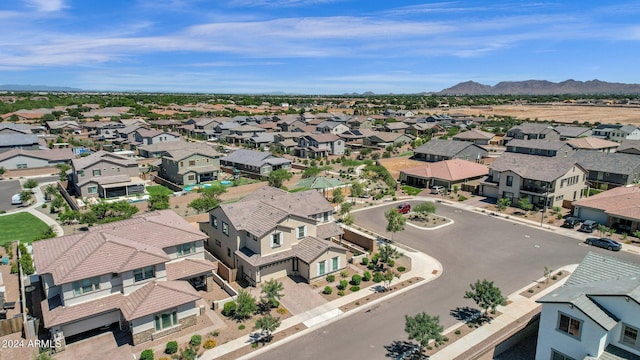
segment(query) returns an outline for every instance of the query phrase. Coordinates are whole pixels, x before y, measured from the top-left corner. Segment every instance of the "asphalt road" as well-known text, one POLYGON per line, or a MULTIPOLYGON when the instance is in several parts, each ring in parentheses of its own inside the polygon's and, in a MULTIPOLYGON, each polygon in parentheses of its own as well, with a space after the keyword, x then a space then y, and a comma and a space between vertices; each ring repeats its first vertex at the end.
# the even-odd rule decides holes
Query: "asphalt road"
POLYGON ((20 193, 21 189, 21 186, 18 180, 2 180, 0 183, 0 210, 7 211, 14 209, 18 207, 18 205, 11 205, 11 197, 15 194, 20 193))
MULTIPOLYGON (((345 356, 361 359, 383 359, 387 353, 386 347, 396 341, 407 340, 404 330, 404 316, 424 311, 432 315, 439 315, 441 323, 446 328, 458 322, 450 313, 458 307, 470 306, 475 307, 474 303, 463 298, 464 292, 469 289, 469 284, 484 278, 491 280, 507 295, 542 277, 544 266, 554 269, 570 264, 579 263, 589 250, 609 254, 623 259, 639 262, 640 257, 626 252, 613 253, 606 250, 586 246, 578 240, 483 214, 465 211, 439 204, 437 214, 451 218, 456 223, 438 230, 426 231, 407 226, 405 230, 394 235, 394 240, 431 255, 442 263, 445 272, 438 279, 384 302, 367 312, 360 312, 320 328, 307 335, 275 348, 254 358, 261 359, 277 359, 290 358, 293 353, 296 359, 341 358, 345 356)), ((391 205, 354 213, 358 225, 391 238, 391 234, 385 232, 386 222, 383 214, 391 205)))

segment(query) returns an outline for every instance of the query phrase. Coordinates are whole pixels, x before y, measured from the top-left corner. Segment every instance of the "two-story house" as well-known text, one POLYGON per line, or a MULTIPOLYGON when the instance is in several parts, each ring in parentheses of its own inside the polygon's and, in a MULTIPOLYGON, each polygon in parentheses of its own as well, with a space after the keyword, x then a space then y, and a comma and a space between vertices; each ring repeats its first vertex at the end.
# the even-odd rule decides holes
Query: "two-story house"
POLYGON ((520 198, 526 197, 530 203, 540 207, 551 207, 562 206, 565 200, 571 201, 580 199, 583 195, 583 190, 586 186, 587 171, 571 157, 550 157, 536 156, 512 153, 505 153, 489 165, 489 174, 486 180, 481 182, 479 191, 481 195, 494 198, 509 198, 512 204, 516 204, 520 198))
POLYGON ((615 257, 589 252, 564 285, 538 300, 542 305, 535 356, 536 360, 560 359, 564 360, 601 359, 640 359, 640 289, 640 264, 619 259, 615 257))
POLYGON ((46 128, 50 134, 81 134, 83 131, 82 127, 75 121, 69 120, 64 120, 60 121, 46 121, 46 128))
POLYGON ((145 181, 139 177, 139 171, 137 161, 116 154, 103 151, 99 151, 85 157, 74 159, 71 162, 72 169, 69 175, 69 186, 77 196, 86 197, 95 197, 108 198, 136 194, 142 194, 145 190, 145 181))
POLYGON ((553 128, 559 134, 560 140, 564 140, 581 138, 590 136, 593 133, 590 127, 573 126, 560 125, 553 128))
POLYGON ((337 135, 330 133, 325 133, 323 134, 308 134, 299 138, 298 141, 298 147, 295 148, 295 155, 304 158, 308 157, 312 158, 325 157, 329 155, 344 155, 345 141, 337 135))
POLYGON ((349 128, 346 124, 342 122, 332 121, 324 121, 317 125, 316 126, 316 131, 324 134, 326 133, 335 134, 339 134, 349 130, 349 128))
POLYGON ((135 138, 136 131, 143 129, 147 129, 148 125, 138 123, 134 123, 134 124, 126 126, 122 128, 118 129, 118 138, 115 142, 122 144, 136 144, 136 136, 135 138))
POLYGON ((564 141, 556 140, 543 140, 545 139, 527 140, 513 139, 506 144, 506 152, 553 157, 558 156, 563 157, 570 156, 574 151, 572 146, 564 141))
POLYGON ((529 140, 541 139, 548 140, 560 140, 560 135, 551 125, 542 123, 522 123, 507 130, 506 134, 503 140, 506 143, 512 139, 529 140))
POLYGON ((173 132, 168 132, 163 130, 147 129, 142 128, 135 131, 135 146, 144 145, 149 145, 158 143, 162 142, 179 141, 181 140, 181 136, 177 133, 173 132))
POLYGON ((192 185, 207 181, 217 180, 220 169, 220 160, 221 154, 209 146, 196 146, 198 147, 171 149, 167 150, 162 158, 159 173, 163 178, 180 185, 192 185))
POLYGON ((586 150, 580 150, 575 152, 573 158, 584 168, 588 171, 587 179, 591 187, 600 188, 604 185, 608 188, 619 186, 625 186, 633 184, 640 180, 640 156, 618 152, 612 153, 608 153, 586 150))
POLYGON ((190 282, 199 287, 214 286, 211 278, 214 264, 204 259, 204 240, 208 237, 169 209, 137 215, 130 219, 92 227, 81 233, 33 242, 35 268, 39 276, 44 298, 41 304, 44 327, 49 330, 52 338, 61 342, 63 347, 69 337, 90 336, 90 332, 105 327, 118 328, 130 336, 130 341, 135 345, 174 333, 197 323, 201 298, 190 282))
POLYGON ((453 159, 455 158, 472 161, 478 161, 488 156, 488 151, 484 148, 471 142, 461 141, 452 141, 440 139, 431 139, 431 140, 415 149, 413 159, 423 161, 434 162, 453 159))
POLYGON ((220 159, 221 166, 226 167, 230 170, 238 171, 249 175, 260 176, 268 176, 272 171, 282 169, 291 170, 291 160, 285 158, 277 157, 268 152, 259 151, 244 149, 239 149, 220 159))
POLYGON ((602 124, 593 129, 592 136, 602 138, 616 142, 620 143, 627 139, 632 140, 640 140, 640 128, 632 125, 610 124, 602 124))
POLYGON ((94 138, 101 141, 109 140, 113 140, 119 138, 119 130, 120 130, 126 127, 123 123, 108 121, 110 122, 97 121, 84 123, 83 122, 82 127, 86 129, 92 136, 94 138))
POLYGON ((313 190, 291 193, 268 186, 259 189, 236 203, 223 204, 211 210, 209 222, 200 224, 201 230, 209 235, 205 247, 228 266, 237 270, 237 278, 245 280, 254 285, 272 279, 289 275, 300 276, 308 281, 345 268, 347 263, 345 249, 334 244, 330 239, 340 237, 343 231, 333 220, 334 207, 318 192, 313 190))

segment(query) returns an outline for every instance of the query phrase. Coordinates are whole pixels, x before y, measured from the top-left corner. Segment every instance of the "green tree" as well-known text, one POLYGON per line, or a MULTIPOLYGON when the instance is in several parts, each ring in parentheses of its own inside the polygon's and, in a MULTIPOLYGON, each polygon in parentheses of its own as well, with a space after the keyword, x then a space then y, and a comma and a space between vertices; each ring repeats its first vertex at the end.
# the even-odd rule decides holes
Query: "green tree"
POLYGON ((344 196, 341 188, 337 188, 333 190, 332 202, 335 203, 342 203, 344 200, 344 196))
POLYGON ((188 207, 192 208, 198 212, 199 213, 209 211, 214 208, 218 206, 218 202, 216 199, 210 198, 201 198, 203 197, 192 200, 188 205, 188 207))
POLYGON ((80 219, 80 215, 79 211, 72 210, 68 210, 58 214, 58 221, 59 221, 63 224, 69 224, 80 219))
POLYGON ((351 184, 351 190, 350 192, 352 197, 356 198, 362 196, 364 192, 363 186, 360 182, 356 181, 352 183, 351 184))
POLYGON ((64 198, 63 200, 62 196, 55 196, 51 202, 50 207, 51 205, 50 211, 53 213, 57 212, 57 210, 63 207, 64 207, 65 203, 64 198))
POLYGON ((346 202, 341 204, 340 205, 340 215, 344 215, 349 214, 354 204, 346 202))
POLYGON ((222 185, 215 185, 210 187, 206 187, 202 190, 200 192, 202 198, 211 198, 217 200, 219 203, 220 199, 220 196, 227 192, 226 188, 222 185))
POLYGON ((130 218, 140 210, 136 207, 123 200, 109 203, 105 202, 101 202, 97 204, 92 205, 90 209, 98 223, 105 223, 122 220, 130 218))
POLYGON ((613 232, 614 231, 610 228, 604 225, 600 224, 601 225, 598 225, 597 230, 603 238, 605 236, 610 236, 613 232))
POLYGON ((285 169, 277 169, 279 170, 272 171, 269 176, 269 185, 277 188, 281 188, 283 184, 283 182, 291 179, 292 177, 292 173, 285 169))
POLYGON ((506 298, 502 296, 500 289, 494 285, 493 281, 489 281, 485 279, 481 281, 477 280, 475 284, 470 284, 471 290, 465 292, 464 298, 471 299, 480 307, 485 310, 485 316, 490 308, 494 312, 498 305, 506 306, 506 298))
POLYGON ((269 342, 272 340, 272 332, 276 330, 281 324, 281 321, 279 317, 273 317, 271 314, 267 314, 257 319, 255 324, 254 329, 260 329, 263 336, 264 341, 269 342))
POLYGON ((256 312, 257 308, 256 300, 248 291, 244 290, 240 290, 235 301, 236 305, 236 309, 232 316, 236 319, 241 320, 249 318, 252 314, 256 312))
POLYGON ((38 186, 38 184, 36 180, 32 179, 28 179, 28 180, 24 182, 23 187, 23 188, 31 190, 32 189, 38 186))
POLYGON ((56 166, 56 167, 59 171, 58 176, 59 174, 59 179, 60 181, 64 181, 67 180, 67 171, 71 169, 71 166, 67 164, 62 163, 57 165, 56 166))
POLYGON ((43 190, 44 196, 46 200, 52 200, 57 194, 58 196, 58 191, 57 186, 53 184, 48 184, 50 185, 45 186, 43 190))
POLYGON ((273 308, 279 307, 279 301, 284 295, 281 293, 284 289, 283 283, 279 282, 275 279, 271 279, 262 284, 262 292, 268 300, 273 308))
POLYGON ((398 258, 403 255, 394 247, 389 244, 384 244, 384 245, 380 247, 378 253, 378 260, 384 263, 389 264, 390 261, 398 258))
POLYGON ((444 340, 443 335, 444 328, 439 321, 439 316, 431 316, 423 312, 421 312, 412 317, 408 315, 405 315, 405 331, 408 335, 408 339, 418 341, 422 352, 425 347, 427 347, 432 340, 438 345, 442 344, 444 340))
POLYGON ((32 194, 31 190, 24 190, 20 192, 21 201, 25 204, 29 205, 33 197, 33 192, 32 194))
POLYGON ((19 263, 22 268, 23 272, 23 274, 28 275, 30 275, 34 273, 33 259, 32 258, 27 249, 25 245, 21 243, 19 246, 20 254, 19 263))
POLYGON ((167 209, 170 207, 168 194, 164 193, 155 193, 150 195, 148 202, 148 206, 150 210, 160 210, 167 209))
POLYGON ((302 178, 308 178, 316 176, 321 173, 321 169, 317 167, 308 167, 303 171, 302 178))
POLYGON ((342 219, 342 221, 345 225, 352 226, 355 221, 355 219, 353 215, 349 213, 345 215, 344 215, 342 219))
POLYGON ((6 168, 1 166, 0 167, 0 177, 2 177, 6 172, 6 168))
POLYGON ((499 198, 496 204, 496 209, 500 212, 504 211, 508 207, 511 205, 511 200, 508 198, 499 198))
POLYGON ((384 213, 387 222, 386 231, 393 233, 392 234, 392 240, 393 240, 395 233, 404 230, 404 226, 406 222, 406 218, 401 214, 397 210, 394 206, 384 213))
POLYGON ((414 207, 413 210, 414 213, 418 213, 422 216, 427 216, 436 212, 436 206, 434 203, 430 202, 422 202, 414 207))
POLYGON ((533 204, 531 204, 528 198, 529 197, 523 197, 519 199, 518 203, 518 207, 526 211, 531 211, 533 208, 533 204))
POLYGON ((387 269, 384 274, 383 277, 384 282, 386 290, 387 289, 389 289, 394 278, 398 278, 400 277, 399 274, 389 269, 387 269))

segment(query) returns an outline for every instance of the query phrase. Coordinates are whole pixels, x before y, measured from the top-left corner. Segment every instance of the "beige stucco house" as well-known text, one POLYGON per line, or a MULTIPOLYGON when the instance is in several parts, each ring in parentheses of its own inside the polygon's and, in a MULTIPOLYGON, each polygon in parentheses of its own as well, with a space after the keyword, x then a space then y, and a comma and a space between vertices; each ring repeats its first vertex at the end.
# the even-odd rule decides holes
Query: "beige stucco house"
POLYGON ((137 194, 142 194, 145 190, 145 181, 139 177, 139 171, 137 161, 116 154, 103 151, 102 150, 85 157, 74 159, 71 162, 72 169, 69 175, 70 186, 75 192, 76 196, 89 197, 96 197, 107 198, 137 194))

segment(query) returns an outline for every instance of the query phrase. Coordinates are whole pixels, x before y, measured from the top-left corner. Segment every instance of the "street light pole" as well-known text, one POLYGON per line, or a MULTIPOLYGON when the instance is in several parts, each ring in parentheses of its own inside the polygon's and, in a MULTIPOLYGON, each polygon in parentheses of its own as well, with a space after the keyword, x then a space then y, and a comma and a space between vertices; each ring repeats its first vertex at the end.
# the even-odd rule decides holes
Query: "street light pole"
POLYGON ((545 186, 545 191, 546 189, 545 195, 543 207, 541 218, 540 226, 543 227, 543 222, 546 210, 547 203, 548 199, 548 195, 549 191, 548 186, 545 186))

